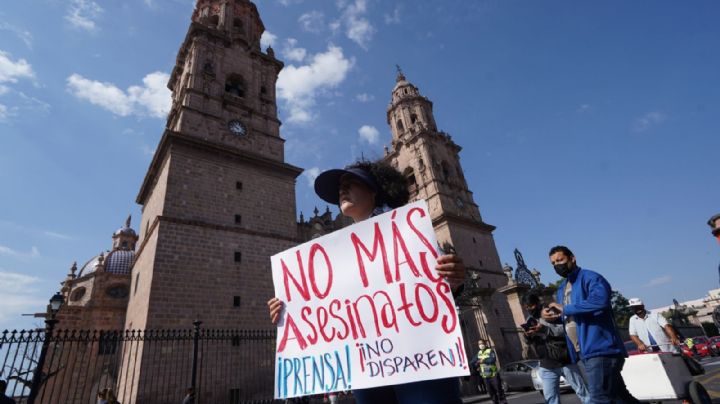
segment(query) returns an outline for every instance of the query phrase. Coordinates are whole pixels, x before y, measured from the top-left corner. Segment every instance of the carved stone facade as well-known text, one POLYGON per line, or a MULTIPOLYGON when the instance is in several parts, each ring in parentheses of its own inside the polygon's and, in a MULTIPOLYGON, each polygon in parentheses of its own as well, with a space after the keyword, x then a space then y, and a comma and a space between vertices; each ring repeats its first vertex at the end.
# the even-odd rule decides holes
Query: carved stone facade
MULTIPOLYGON (((127 225, 113 235, 113 250, 91 259, 76 276, 74 269, 64 284, 67 305, 59 312, 60 328, 101 329, 188 329, 196 318, 202 320, 204 328, 270 328, 265 302, 273 293, 269 257, 290 247, 349 225, 351 219, 316 210, 312 218, 296 220, 295 180, 302 170, 284 162, 284 144, 277 115, 276 80, 284 64, 275 58, 273 49, 260 50, 260 37, 265 29, 254 4, 247 0, 198 0, 187 35, 181 46, 169 82, 173 103, 164 132, 135 202, 143 206, 139 236, 127 225), (105 270, 113 260, 131 254, 131 263, 122 273, 105 270)), ((447 133, 438 130, 430 101, 399 72, 386 115, 393 137, 384 157, 408 178, 412 200, 427 199, 438 240, 444 249, 454 248, 468 266, 467 288, 459 301, 461 322, 469 354, 475 354, 477 338, 489 339, 503 361, 521 358, 516 323, 505 295, 497 291, 506 284, 492 233, 495 227, 484 222, 465 180, 459 157, 460 148, 447 133)), ((122 369, 120 384, 141 386, 146 374, 152 373, 158 359, 144 356, 141 343, 138 350, 123 355, 123 363, 132 363, 132 369, 122 369)), ((120 400, 127 403, 144 402, 137 390, 151 395, 153 386, 142 386, 120 400)), ((231 386, 218 386, 227 391, 231 386)))
POLYGON ((469 277, 473 278, 477 287, 466 291, 466 299, 472 303, 461 307, 461 321, 465 335, 467 351, 472 354, 477 350, 477 340, 481 338, 490 340, 503 360, 520 359, 521 352, 516 323, 506 297, 495 291, 506 284, 506 277, 503 273, 492 233, 495 227, 484 222, 465 180, 459 157, 460 148, 448 134, 437 129, 431 101, 420 93, 417 87, 408 81, 399 69, 387 114, 387 122, 392 132, 391 148, 386 149, 386 159, 408 178, 412 200, 425 199, 428 203, 431 217, 440 246, 451 246, 468 266, 469 277))

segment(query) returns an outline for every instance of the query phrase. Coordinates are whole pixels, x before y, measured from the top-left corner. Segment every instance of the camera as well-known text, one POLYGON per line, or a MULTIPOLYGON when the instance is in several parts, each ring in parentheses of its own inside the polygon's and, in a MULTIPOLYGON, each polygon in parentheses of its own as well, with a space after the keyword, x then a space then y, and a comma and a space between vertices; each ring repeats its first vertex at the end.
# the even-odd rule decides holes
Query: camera
POLYGON ((529 331, 530 328, 535 327, 538 323, 536 319, 531 317, 531 318, 528 319, 526 323, 520 325, 525 331, 529 331))

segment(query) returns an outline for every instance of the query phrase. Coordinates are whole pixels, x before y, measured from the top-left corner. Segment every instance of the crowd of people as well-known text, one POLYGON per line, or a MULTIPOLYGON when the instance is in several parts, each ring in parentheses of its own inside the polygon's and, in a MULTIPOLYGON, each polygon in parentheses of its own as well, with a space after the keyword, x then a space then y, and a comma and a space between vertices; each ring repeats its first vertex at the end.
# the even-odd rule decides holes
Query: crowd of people
MULTIPOLYGON (((542 381, 542 392, 547 403, 556 404, 560 402, 559 388, 562 376, 584 404, 624 402, 632 404, 639 401, 629 393, 621 374, 627 355, 625 346, 617 330, 611 305, 611 286, 603 276, 598 273, 579 266, 576 257, 568 247, 556 246, 549 250, 549 260, 556 273, 563 278, 553 302, 543 302, 540 296, 530 293, 523 296, 522 302, 529 315, 522 326, 525 338, 539 358, 538 373, 542 381)), ((404 176, 391 166, 382 162, 360 161, 348 167, 324 172, 315 179, 315 191, 323 200, 338 206, 343 214, 353 219, 356 223, 408 203, 409 193, 404 176)), ((354 389, 352 393, 356 404, 414 404, 418 403, 439 404, 461 404, 458 378, 448 378, 363 389, 354 389)), ((633 298, 628 303, 634 313, 629 322, 629 335, 640 351, 671 351, 681 342, 675 331, 662 315, 646 309, 641 299, 633 298)), ((488 393, 494 404, 507 403, 496 354, 488 341, 479 340, 477 354, 469 364, 482 380, 480 390, 488 393)), ((465 265, 458 255, 452 253, 438 256, 435 271, 446 279, 454 292, 461 291, 465 276, 465 265)), ((283 307, 283 302, 274 297, 268 303, 271 322, 277 323, 283 307)), ((111 404, 118 403, 111 389, 103 389, 98 394, 98 404, 111 404)), ((720 243, 720 214, 714 216, 708 221, 713 235, 720 243)), ((6 382, 0 380, 0 404, 15 402, 5 395, 6 382)), ((183 402, 189 404, 195 402, 195 390, 187 389, 183 402)), ((325 397, 326 402, 337 402, 338 394, 331 394, 325 397)))
MULTIPOLYGON (((523 304, 530 315, 523 326, 525 336, 540 358, 539 369, 545 401, 554 404, 560 402, 559 389, 561 375, 585 404, 624 402, 632 404, 639 402, 628 390, 621 374, 628 353, 616 327, 611 302, 611 286, 601 274, 579 266, 573 252, 566 246, 555 246, 549 252, 549 260, 556 273, 563 278, 553 302, 543 303, 538 295, 530 294, 523 297, 523 304)), ((357 223, 390 209, 407 204, 409 196, 404 177, 392 167, 382 162, 361 161, 343 169, 328 170, 315 179, 315 190, 320 198, 339 207, 342 213, 357 223)), ((357 404, 406 403, 456 404, 461 402, 458 379, 450 378, 355 390, 353 394, 357 404)), ((629 302, 634 314, 630 320, 630 336, 640 350, 670 351, 679 341, 678 336, 662 316, 646 309, 640 299, 634 298, 629 302)), ((471 368, 478 373, 482 381, 480 390, 488 393, 495 404, 507 402, 500 375, 496 354, 487 341, 481 340, 478 344, 478 352, 471 362, 471 368)), ((453 254, 439 256, 436 268, 437 272, 447 279, 454 291, 460 289, 465 277, 465 267, 461 259, 453 254)), ((274 297, 268 303, 271 321, 277 323, 284 303, 274 297)), ((713 234, 720 242, 720 214, 709 220, 713 234)))

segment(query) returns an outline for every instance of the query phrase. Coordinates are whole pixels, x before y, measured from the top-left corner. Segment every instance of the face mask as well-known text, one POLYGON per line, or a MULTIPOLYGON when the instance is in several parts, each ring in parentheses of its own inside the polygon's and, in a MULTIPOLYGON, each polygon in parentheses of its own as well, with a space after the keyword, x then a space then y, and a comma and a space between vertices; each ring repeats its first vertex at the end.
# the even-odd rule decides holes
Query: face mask
POLYGON ((479 345, 479 349, 482 350, 483 350, 487 347, 484 345, 479 345))
POLYGON ((566 277, 573 271, 570 267, 569 263, 566 262, 566 263, 554 265, 554 269, 557 274, 562 277, 566 277))

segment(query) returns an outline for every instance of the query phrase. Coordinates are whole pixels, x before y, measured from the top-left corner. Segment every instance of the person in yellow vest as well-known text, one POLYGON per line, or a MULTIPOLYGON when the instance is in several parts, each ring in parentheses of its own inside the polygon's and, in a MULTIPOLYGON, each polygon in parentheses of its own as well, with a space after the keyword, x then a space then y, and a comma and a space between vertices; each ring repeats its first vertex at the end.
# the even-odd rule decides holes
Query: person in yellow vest
POLYGON ((690 338, 690 337, 685 340, 685 343, 688 348, 693 354, 694 355, 698 355, 697 350, 697 349, 695 346, 693 338, 690 338))
POLYGON ((494 404, 507 404, 505 393, 502 386, 502 382, 498 371, 496 354, 488 345, 485 340, 479 340, 478 343, 479 350, 477 356, 473 360, 471 364, 479 373, 481 379, 485 385, 488 393, 494 404))

